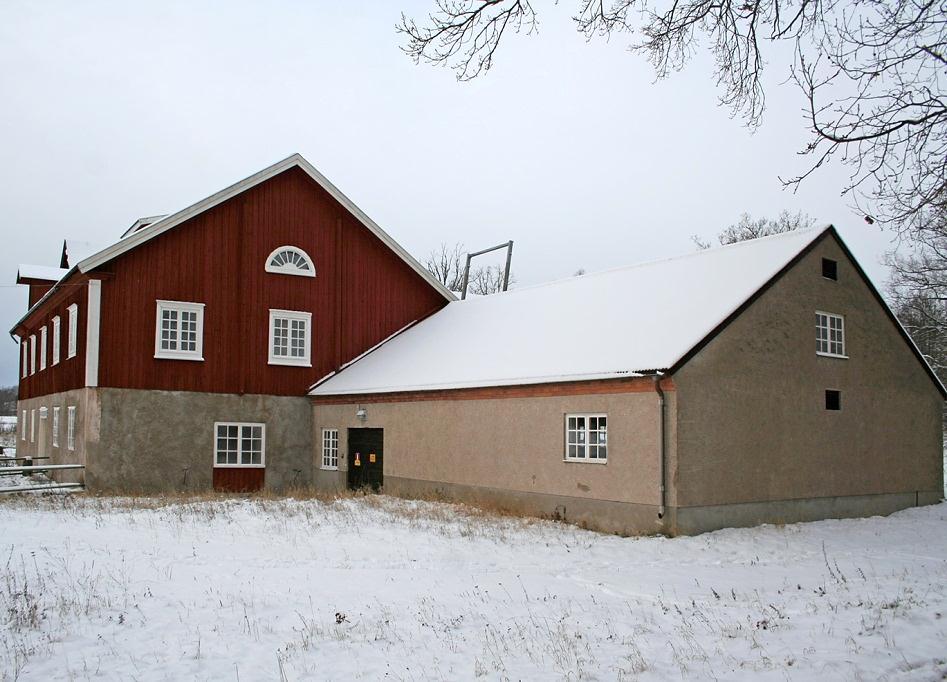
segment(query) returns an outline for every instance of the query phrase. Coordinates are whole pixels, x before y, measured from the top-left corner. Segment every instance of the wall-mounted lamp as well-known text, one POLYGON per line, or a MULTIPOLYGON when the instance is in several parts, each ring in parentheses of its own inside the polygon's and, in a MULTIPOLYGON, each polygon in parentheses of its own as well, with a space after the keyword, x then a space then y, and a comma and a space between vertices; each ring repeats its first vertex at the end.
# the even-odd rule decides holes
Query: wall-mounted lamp
POLYGON ((363 407, 358 407, 355 416, 359 421, 364 422, 367 420, 367 412, 363 407))

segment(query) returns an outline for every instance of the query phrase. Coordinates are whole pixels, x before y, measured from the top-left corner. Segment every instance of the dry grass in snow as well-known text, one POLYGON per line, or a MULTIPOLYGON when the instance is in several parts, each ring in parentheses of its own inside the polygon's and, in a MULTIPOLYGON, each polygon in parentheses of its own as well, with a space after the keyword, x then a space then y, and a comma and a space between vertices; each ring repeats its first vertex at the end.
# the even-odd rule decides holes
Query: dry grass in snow
POLYGON ((1 500, 3 550, 0 580, 0 679, 7 680, 460 680, 464 679, 671 680, 931 680, 947 676, 947 505, 905 511, 890 517, 723 531, 692 538, 617 538, 554 523, 491 516, 462 506, 375 496, 331 501, 275 499, 130 500, 80 496, 12 497, 1 500))

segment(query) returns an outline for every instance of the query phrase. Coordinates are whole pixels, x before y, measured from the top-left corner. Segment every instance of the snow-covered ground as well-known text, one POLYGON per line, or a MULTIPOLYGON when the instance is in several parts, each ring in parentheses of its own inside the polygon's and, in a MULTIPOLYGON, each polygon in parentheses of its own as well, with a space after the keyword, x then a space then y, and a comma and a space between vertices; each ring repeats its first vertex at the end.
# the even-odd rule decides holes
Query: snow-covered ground
POLYGON ((0 589, 0 666, 4 680, 376 680, 557 679, 632 680, 705 679, 786 680, 932 680, 947 676, 947 505, 909 510, 890 517, 723 531, 692 538, 617 538, 556 523, 497 517, 460 506, 374 496, 333 501, 261 499, 136 501, 75 495, 0 498, 4 552, 0 589))

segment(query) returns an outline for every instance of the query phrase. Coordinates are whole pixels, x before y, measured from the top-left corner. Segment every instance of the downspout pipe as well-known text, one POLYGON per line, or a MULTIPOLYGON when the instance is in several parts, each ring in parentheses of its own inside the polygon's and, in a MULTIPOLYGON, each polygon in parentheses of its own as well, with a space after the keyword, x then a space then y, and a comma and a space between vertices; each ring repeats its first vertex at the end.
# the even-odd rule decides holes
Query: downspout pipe
POLYGON ((659 410, 659 499, 658 518, 663 519, 666 509, 666 489, 665 485, 666 473, 666 396, 660 385, 663 375, 659 373, 653 376, 654 387, 658 396, 659 410))

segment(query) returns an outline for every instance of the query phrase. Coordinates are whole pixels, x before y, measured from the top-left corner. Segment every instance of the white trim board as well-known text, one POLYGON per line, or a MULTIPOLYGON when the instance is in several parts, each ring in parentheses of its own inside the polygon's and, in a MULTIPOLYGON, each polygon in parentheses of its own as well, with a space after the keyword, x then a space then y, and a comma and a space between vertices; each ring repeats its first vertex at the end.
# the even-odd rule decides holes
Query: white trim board
POLYGON ((455 296, 354 203, 298 153, 296 153, 279 162, 252 175, 180 211, 136 231, 114 244, 88 257, 77 264, 79 271, 85 273, 229 199, 293 167, 298 167, 306 173, 427 282, 449 301, 457 300, 455 296))
POLYGON ((85 386, 90 387, 96 387, 98 383, 99 355, 100 319, 101 307, 101 280, 95 279, 89 279, 88 284, 87 327, 85 374, 85 386))

